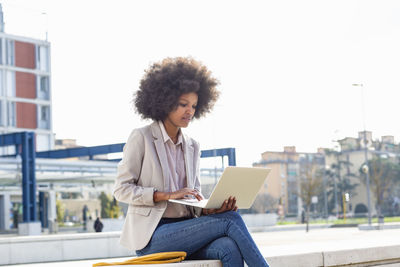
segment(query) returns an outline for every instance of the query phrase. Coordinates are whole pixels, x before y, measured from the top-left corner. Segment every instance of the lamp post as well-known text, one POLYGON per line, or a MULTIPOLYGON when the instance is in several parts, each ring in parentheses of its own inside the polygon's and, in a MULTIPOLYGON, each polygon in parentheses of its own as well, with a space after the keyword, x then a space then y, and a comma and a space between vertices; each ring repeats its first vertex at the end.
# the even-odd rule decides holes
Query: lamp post
POLYGON ((327 221, 328 221, 328 216, 329 218, 328 211, 328 206, 327 197, 326 182, 326 178, 327 174, 325 157, 323 162, 325 166, 325 169, 323 173, 323 182, 324 198, 324 216, 327 221))
POLYGON ((364 127, 363 136, 364 148, 365 164, 362 168, 362 170, 365 174, 366 180, 367 193, 368 209, 368 225, 371 226, 371 209, 370 188, 369 174, 368 163, 368 151, 366 135, 365 111, 364 100, 364 88, 362 83, 358 84, 352 84, 352 86, 361 87, 362 112, 363 120, 363 129, 364 127))

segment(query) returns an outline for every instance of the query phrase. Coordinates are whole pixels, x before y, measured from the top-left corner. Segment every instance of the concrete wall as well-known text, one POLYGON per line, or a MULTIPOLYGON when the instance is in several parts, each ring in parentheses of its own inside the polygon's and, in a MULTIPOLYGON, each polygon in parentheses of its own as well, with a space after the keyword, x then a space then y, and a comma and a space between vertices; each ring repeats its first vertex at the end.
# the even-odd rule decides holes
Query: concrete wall
POLYGON ((271 226, 276 225, 278 215, 274 213, 269 213, 271 214, 246 214, 242 215, 242 217, 248 228, 249 227, 254 227, 271 226))
MULTIPOLYGON (((22 263, 48 262, 55 261, 62 261, 86 259, 101 259, 115 257, 131 256, 135 253, 124 248, 119 245, 119 238, 120 232, 110 232, 108 233, 95 233, 64 235, 56 235, 29 237, 18 237, 4 238, 0 239, 0 265, 6 265, 22 263)), ((337 250, 308 253, 291 254, 289 250, 286 255, 279 255, 266 258, 271 266, 280 267, 294 266, 299 267, 334 266, 374 266, 382 264, 396 263, 400 263, 400 245, 390 245, 355 249, 337 250)), ((221 266, 215 261, 199 261, 192 264, 188 263, 184 266, 221 266)))
POLYGON ((60 261, 86 259, 116 257, 133 256, 134 252, 130 251, 119 244, 119 240, 120 232, 111 232, 107 233, 93 233, 61 235, 35 236, 4 238, 0 239, 0 265, 25 263, 60 261))
POLYGON ((125 219, 101 219, 102 222, 104 227, 103 229, 103 233, 104 232, 121 231, 123 226, 124 220, 125 219))
POLYGON ((339 267, 343 266, 350 267, 380 266, 384 264, 396 263, 400 263, 400 245, 396 245, 392 246, 376 247, 369 248, 355 249, 320 252, 289 255, 284 255, 266 258, 270 266, 279 267, 293 266, 300 267, 339 267))

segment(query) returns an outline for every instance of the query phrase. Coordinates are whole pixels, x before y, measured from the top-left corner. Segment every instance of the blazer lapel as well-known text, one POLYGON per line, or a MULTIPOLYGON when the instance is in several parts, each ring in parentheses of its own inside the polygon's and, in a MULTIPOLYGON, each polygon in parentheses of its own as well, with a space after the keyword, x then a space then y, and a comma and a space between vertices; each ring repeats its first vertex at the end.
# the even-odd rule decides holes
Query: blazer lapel
POLYGON ((184 156, 185 162, 185 166, 187 181, 187 187, 192 188, 194 188, 193 173, 193 157, 194 149, 192 143, 188 143, 189 139, 182 134, 183 138, 184 156))
POLYGON ((168 177, 169 169, 168 165, 166 152, 164 142, 162 137, 161 130, 159 127, 158 122, 155 122, 151 124, 152 133, 154 138, 154 142, 157 154, 160 161, 161 166, 163 175, 164 189, 164 191, 169 191, 170 189, 169 181, 168 177))

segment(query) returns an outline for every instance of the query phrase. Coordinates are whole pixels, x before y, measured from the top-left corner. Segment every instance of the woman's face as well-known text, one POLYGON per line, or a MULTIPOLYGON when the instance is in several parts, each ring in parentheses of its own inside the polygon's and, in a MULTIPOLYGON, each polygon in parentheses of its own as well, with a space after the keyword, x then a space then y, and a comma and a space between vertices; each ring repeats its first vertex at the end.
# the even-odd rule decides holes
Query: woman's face
POLYGON ((167 123, 173 124, 171 125, 178 128, 185 127, 187 127, 195 113, 197 103, 198 99, 198 95, 197 94, 192 92, 193 93, 189 93, 181 95, 179 99, 177 108, 169 113, 165 121, 167 123))

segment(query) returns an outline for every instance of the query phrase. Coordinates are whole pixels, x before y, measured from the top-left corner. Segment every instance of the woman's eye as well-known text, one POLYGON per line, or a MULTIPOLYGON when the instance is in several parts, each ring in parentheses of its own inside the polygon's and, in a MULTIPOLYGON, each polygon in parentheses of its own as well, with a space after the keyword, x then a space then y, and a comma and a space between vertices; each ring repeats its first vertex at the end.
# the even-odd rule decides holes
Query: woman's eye
POLYGON ((192 106, 193 109, 196 109, 198 107, 196 106, 192 106))
POLYGON ((186 107, 187 104, 180 103, 179 105, 182 107, 186 107))

